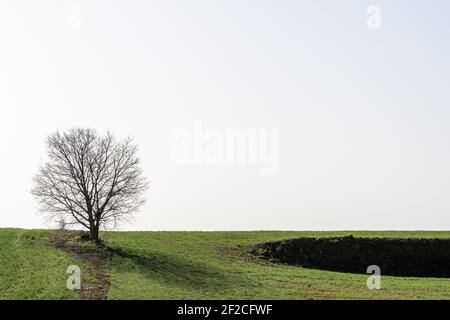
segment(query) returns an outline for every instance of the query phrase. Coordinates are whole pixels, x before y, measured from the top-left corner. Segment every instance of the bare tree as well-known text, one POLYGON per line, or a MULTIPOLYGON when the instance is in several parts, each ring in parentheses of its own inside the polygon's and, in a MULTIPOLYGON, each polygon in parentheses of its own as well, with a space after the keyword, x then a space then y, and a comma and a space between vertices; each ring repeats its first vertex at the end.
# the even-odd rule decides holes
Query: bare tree
POLYGON ((31 192, 39 202, 39 209, 51 219, 59 221, 64 221, 67 226, 76 225, 83 226, 89 230, 91 240, 98 241, 100 228, 105 227, 115 228, 119 223, 130 218, 141 206, 145 202, 143 195, 148 186, 147 181, 143 176, 137 156, 137 148, 130 137, 122 141, 117 141, 111 133, 101 136, 95 130, 76 128, 64 133, 58 132, 48 137, 47 143, 48 149, 48 160, 41 167, 34 179, 34 186, 31 192))

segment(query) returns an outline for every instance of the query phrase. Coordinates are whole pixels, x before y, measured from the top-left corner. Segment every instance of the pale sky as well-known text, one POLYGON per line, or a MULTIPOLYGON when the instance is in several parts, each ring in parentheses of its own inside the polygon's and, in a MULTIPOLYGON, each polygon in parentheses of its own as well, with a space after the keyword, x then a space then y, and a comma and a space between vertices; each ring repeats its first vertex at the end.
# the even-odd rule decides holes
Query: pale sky
POLYGON ((102 131, 110 129, 119 137, 131 135, 139 146, 143 169, 151 184, 146 204, 133 223, 123 226, 127 230, 251 230, 450 229, 450 217, 450 3, 446 1, 276 0, 272 1, 252 0, 65 1, 1 0, 0 5, 0 179, 0 227, 45 228, 46 224, 29 192, 32 178, 45 156, 45 139, 48 134, 74 126, 92 127, 102 131), (222 132, 228 129, 274 129, 279 131, 279 170, 273 175, 261 175, 259 167, 252 165, 218 165, 192 164, 176 165, 171 157, 173 146, 172 135, 178 130, 192 131, 197 122, 205 128, 222 132), (380 30, 367 28, 368 5, 377 5, 381 11, 380 30))

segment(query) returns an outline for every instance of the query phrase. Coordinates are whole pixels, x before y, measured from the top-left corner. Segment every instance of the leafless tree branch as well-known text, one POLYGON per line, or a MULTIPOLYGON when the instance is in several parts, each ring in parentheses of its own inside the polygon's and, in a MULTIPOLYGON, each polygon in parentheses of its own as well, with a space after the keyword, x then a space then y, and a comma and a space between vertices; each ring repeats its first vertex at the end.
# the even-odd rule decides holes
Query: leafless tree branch
POLYGON ((68 225, 80 225, 90 230, 91 240, 98 240, 99 228, 104 227, 116 227, 118 223, 127 220, 137 212, 144 202, 143 194, 148 189, 148 184, 142 172, 137 154, 138 148, 133 143, 132 138, 128 138, 123 141, 117 141, 111 131, 101 137, 95 130, 89 129, 76 128, 64 133, 57 132, 49 137, 47 141, 48 151, 48 161, 41 166, 38 174, 34 178, 34 186, 31 192, 39 202, 39 209, 53 219, 64 222, 68 225))

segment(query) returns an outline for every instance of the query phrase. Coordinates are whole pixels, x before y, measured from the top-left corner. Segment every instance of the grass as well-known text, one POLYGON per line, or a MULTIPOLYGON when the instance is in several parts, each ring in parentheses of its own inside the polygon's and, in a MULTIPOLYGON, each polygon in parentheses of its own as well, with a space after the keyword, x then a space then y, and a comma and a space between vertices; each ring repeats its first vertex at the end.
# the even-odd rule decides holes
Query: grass
MULTIPOLYGON (((0 299, 74 299, 78 297, 76 293, 66 288, 66 271, 68 266, 74 264, 66 253, 46 245, 45 241, 50 235, 50 231, 29 231, 14 229, 0 229, 0 299)), ((77 265, 83 265, 78 260, 77 265)))
MULTIPOLYGON (((108 273, 109 287, 104 298, 109 299, 450 299, 450 279, 392 277, 382 276, 382 290, 368 290, 366 286, 367 275, 351 274, 309 269, 262 261, 246 254, 244 249, 254 243, 305 236, 321 237, 350 235, 368 237, 435 238, 449 238, 450 233, 446 232, 108 232, 101 235, 106 242, 105 250, 108 254, 108 273)), ((0 229, 0 255, 2 267, 0 274, 0 299, 64 299, 77 298, 77 294, 65 289, 67 265, 75 263, 67 252, 44 245, 51 233, 47 231, 0 229)), ((89 268, 84 268, 85 272, 89 273, 89 268)))

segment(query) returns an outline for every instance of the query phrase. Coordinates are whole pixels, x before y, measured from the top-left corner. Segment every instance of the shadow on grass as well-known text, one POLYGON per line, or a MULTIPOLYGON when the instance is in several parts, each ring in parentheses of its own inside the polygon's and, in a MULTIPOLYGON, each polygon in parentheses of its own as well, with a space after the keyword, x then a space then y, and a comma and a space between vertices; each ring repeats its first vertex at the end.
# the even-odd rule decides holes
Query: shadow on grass
POLYGON ((141 253, 131 250, 108 246, 106 249, 113 255, 114 267, 118 272, 138 272, 146 277, 167 283, 195 289, 210 289, 219 290, 229 288, 235 283, 249 281, 240 275, 231 275, 227 274, 220 268, 208 264, 188 260, 182 257, 175 255, 171 255, 156 251, 148 251, 141 253))

